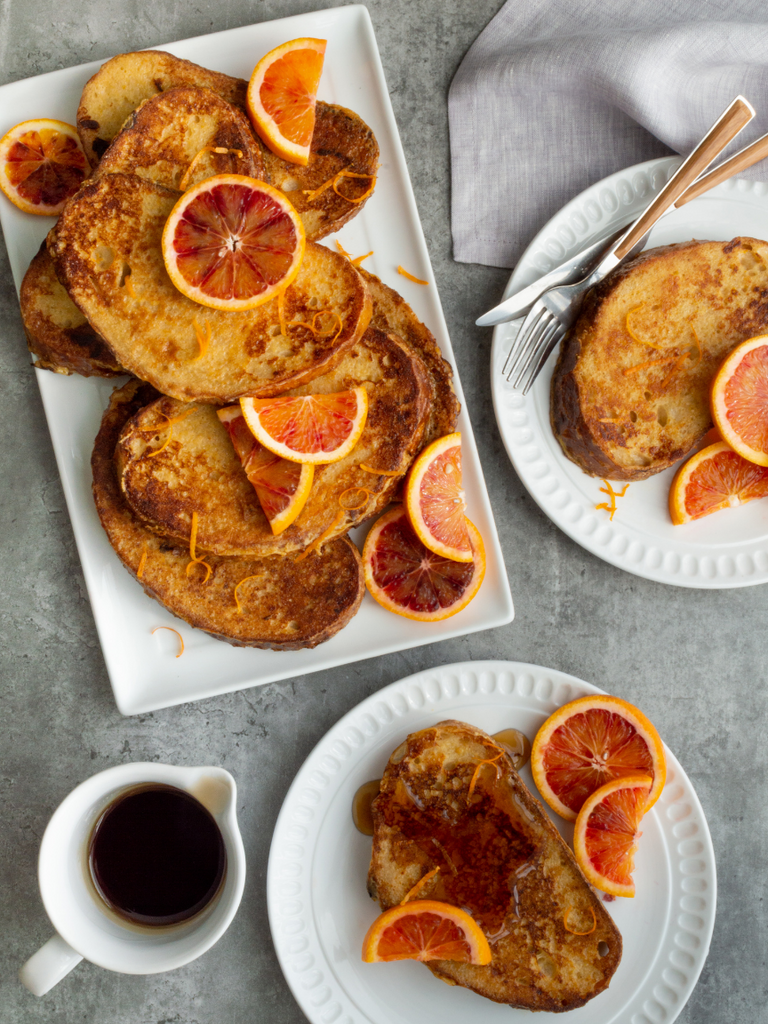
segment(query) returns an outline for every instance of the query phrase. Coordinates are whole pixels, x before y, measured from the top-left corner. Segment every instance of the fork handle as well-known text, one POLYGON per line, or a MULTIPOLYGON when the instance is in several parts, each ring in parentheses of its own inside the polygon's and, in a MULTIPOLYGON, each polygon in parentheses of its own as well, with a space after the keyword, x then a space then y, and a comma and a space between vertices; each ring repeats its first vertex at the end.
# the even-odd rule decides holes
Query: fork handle
POLYGON ((738 96, 730 105, 641 216, 631 227, 614 251, 615 256, 620 260, 645 236, 667 209, 675 203, 730 141, 754 118, 755 110, 742 96, 738 96))
POLYGON ((750 167, 768 156, 768 133, 755 142, 748 146, 696 181, 675 203, 675 207, 679 208, 686 203, 750 167))

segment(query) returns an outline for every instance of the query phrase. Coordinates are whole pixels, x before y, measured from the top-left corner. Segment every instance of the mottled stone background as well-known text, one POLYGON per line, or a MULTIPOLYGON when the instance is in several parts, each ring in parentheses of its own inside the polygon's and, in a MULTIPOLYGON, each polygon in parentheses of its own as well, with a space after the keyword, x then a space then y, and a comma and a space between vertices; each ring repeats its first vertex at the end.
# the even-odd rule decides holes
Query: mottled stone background
MULTIPOLYGON (((296 1024, 304 1019, 288 990, 273 952, 265 905, 265 871, 272 828, 292 776, 324 732, 361 699, 402 676, 435 664, 492 657, 529 661, 573 673, 643 706, 695 784, 710 824, 717 856, 720 893, 714 939, 700 982, 679 1019, 684 1024, 750 1024, 768 1020, 765 895, 768 880, 766 774, 766 587, 707 592, 661 586, 626 574, 589 555, 557 530, 528 497, 506 458, 494 421, 488 379, 491 332, 474 328, 473 320, 499 297, 507 272, 451 261, 447 87, 465 51, 499 7, 499 0, 368 0, 500 533, 518 615, 510 627, 135 718, 121 718, 112 699, 22 329, 5 250, 0 251, 0 537, 0 674, 2 681, 0 748, 0 1019, 8 1024, 253 1024, 296 1024), (52 811, 71 788, 94 772, 121 762, 152 759, 181 764, 219 763, 235 774, 240 790, 240 814, 250 871, 242 908, 226 936, 205 957, 173 973, 142 978, 112 974, 85 963, 41 1001, 34 998, 16 981, 16 969, 51 933, 36 887, 36 861, 40 838, 52 811)), ((104 0, 0 0, 0 82, 4 83, 141 47, 312 10, 319 0, 176 0, 168 3, 104 0)))

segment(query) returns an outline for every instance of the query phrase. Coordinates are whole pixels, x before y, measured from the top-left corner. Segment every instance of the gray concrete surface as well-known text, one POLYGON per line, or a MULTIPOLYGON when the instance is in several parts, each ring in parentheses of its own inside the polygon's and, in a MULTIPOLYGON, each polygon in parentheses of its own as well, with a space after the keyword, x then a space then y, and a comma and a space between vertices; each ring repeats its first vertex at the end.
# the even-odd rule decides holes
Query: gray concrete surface
MULTIPOLYGON (((265 902, 265 874, 271 831, 285 793, 296 770, 326 730, 361 699, 402 676, 435 664, 490 657, 525 660, 571 672, 641 705, 680 759, 698 791, 711 827, 718 861, 719 901, 714 940, 701 980, 679 1019, 682 1024, 750 1024, 768 1020, 765 905, 767 882, 766 616, 768 591, 763 587, 709 593, 665 587, 625 574, 583 551, 555 528, 528 497, 506 458, 493 418, 488 379, 490 333, 473 328, 473 320, 499 296, 507 272, 452 262, 449 226, 449 170, 446 92, 465 50, 501 4, 499 0, 368 0, 502 540, 517 610, 517 620, 508 627, 311 676, 126 720, 115 709, 91 616, 4 251, 0 252, 0 676, 2 680, 0 760, 0 1020, 9 1024, 242 1024, 268 1019, 273 1024, 297 1024, 304 1019, 287 988, 271 945, 265 902), (184 969, 151 978, 114 975, 85 963, 45 998, 37 1001, 16 982, 15 970, 51 933, 35 884, 39 840, 52 811, 71 788, 97 770, 129 760, 154 760, 183 764, 218 763, 233 771, 240 785, 240 813, 250 870, 244 901, 233 926, 213 951, 184 969)), ((131 49, 314 9, 318 0, 231 0, 222 4, 175 0, 174 4, 80 0, 4 0, 0 5, 0 82, 7 82, 131 49)))

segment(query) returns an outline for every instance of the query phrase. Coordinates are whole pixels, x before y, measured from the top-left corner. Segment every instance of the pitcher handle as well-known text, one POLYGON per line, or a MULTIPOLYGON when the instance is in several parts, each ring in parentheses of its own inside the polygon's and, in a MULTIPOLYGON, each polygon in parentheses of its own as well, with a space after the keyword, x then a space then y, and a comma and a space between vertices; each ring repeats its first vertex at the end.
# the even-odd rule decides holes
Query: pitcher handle
POLYGON ((84 958, 59 935, 55 935, 27 960, 19 970, 18 976, 23 985, 36 996, 43 996, 69 973, 84 958))

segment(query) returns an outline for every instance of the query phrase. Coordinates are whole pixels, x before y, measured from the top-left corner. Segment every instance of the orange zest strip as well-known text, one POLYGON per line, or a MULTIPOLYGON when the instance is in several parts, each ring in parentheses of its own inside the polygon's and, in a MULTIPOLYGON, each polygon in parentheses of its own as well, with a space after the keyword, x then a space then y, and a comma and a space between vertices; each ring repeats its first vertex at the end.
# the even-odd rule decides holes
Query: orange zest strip
POLYGON ((338 173, 333 180, 332 185, 333 190, 338 196, 346 201, 356 204, 360 203, 367 199, 374 191, 377 179, 376 175, 352 172, 344 170, 338 173), (370 184, 367 190, 359 197, 350 197, 341 192, 338 187, 339 182, 345 177, 350 178, 363 179, 367 178, 370 179, 370 184))
POLYGON ((496 778, 499 779, 501 775, 501 768, 496 762, 504 755, 501 751, 495 758, 481 760, 476 766, 470 784, 468 792, 468 798, 472 796, 479 777, 480 772, 483 766, 487 764, 495 766, 496 778))
POLYGON ((573 908, 569 906, 566 911, 564 917, 564 929, 575 936, 586 936, 592 934, 596 929, 596 916, 593 908, 589 906, 589 909, 593 919, 593 925, 588 931, 576 931, 568 926, 568 920, 573 908))
POLYGON ((179 639, 180 645, 180 649, 178 653, 175 657, 178 658, 184 653, 184 642, 182 637, 178 630, 174 629, 173 627, 163 626, 159 626, 152 630, 152 635, 160 629, 165 629, 175 633, 179 639))
POLYGON ((173 437, 173 426, 184 419, 191 414, 194 410, 190 409, 184 413, 171 419, 161 412, 160 414, 166 421, 165 426, 159 427, 141 427, 140 430, 145 431, 150 431, 155 433, 159 433, 167 428, 169 432, 167 439, 161 446, 150 453, 146 456, 147 458, 159 455, 169 444, 173 437))
POLYGON ((303 190, 309 202, 312 202, 319 196, 329 188, 333 188, 334 192, 341 198, 349 202, 357 204, 362 202, 370 196, 374 190, 377 179, 375 175, 354 172, 346 170, 341 170, 335 175, 313 190, 303 190), (344 195, 337 187, 340 180, 346 177, 360 179, 371 178, 371 183, 368 189, 359 197, 355 198, 344 195))
POLYGON ((362 487, 349 487, 342 492, 338 497, 338 502, 341 509, 347 511, 354 511, 363 508, 373 494, 369 489, 362 487), (345 495, 354 495, 358 493, 363 493, 363 499, 355 504, 345 504, 345 495))
POLYGON ((314 314, 314 315, 311 323, 302 321, 292 321, 288 323, 287 327, 296 326, 306 328, 318 337, 328 337, 334 330, 333 325, 326 330, 316 327, 317 318, 323 315, 333 316, 338 323, 335 334, 332 340, 335 342, 343 328, 343 322, 339 314, 334 311, 328 310, 321 310, 314 314))
POLYGON ((627 332, 634 341, 647 346, 655 350, 660 351, 662 346, 656 344, 640 337, 637 334, 632 328, 630 324, 630 318, 632 314, 640 310, 645 306, 645 302, 641 302, 640 304, 632 308, 626 313, 625 326, 627 332))
POLYGON ((405 904, 417 896, 421 892, 431 879, 435 877, 440 872, 440 867, 438 866, 427 873, 407 892, 405 896, 400 902, 401 906, 405 904))
POLYGON ((303 552, 296 557, 295 562, 303 561, 307 557, 314 551, 318 550, 325 541, 339 526, 346 516, 346 512, 342 509, 337 515, 331 525, 303 552))
POLYGON ((373 255, 374 250, 372 250, 364 255, 361 255, 351 260, 352 267, 359 267, 365 259, 366 260, 369 256, 373 255))
POLYGON ((196 318, 195 317, 193 324, 199 348, 199 352, 195 359, 195 361, 205 356, 211 341, 211 330, 210 323, 206 321, 205 328, 205 336, 196 318))
POLYGON ((127 293, 131 298, 136 299, 138 298, 133 285, 132 278, 132 274, 126 274, 123 285, 127 293))
POLYGON ((352 261, 353 257, 342 245, 337 238, 335 243, 340 254, 352 261))
POLYGON ((238 149, 230 149, 223 147, 217 147, 205 146, 195 156, 190 163, 180 182, 178 187, 181 192, 186 191, 191 176, 196 165, 206 152, 212 152, 218 154, 234 153, 241 160, 243 156, 243 152, 238 149))
POLYGON ((241 586, 248 581, 262 578, 264 574, 257 574, 248 576, 240 580, 236 585, 234 589, 234 597, 238 613, 242 614, 243 609, 238 596, 238 591, 241 586))
POLYGON ((628 376, 641 370, 646 369, 655 365, 662 365, 678 359, 677 355, 671 355, 665 357, 649 360, 631 367, 625 368, 622 372, 624 376, 628 376))
POLYGON ((400 476, 406 470, 397 470, 393 471, 378 469, 371 467, 366 464, 360 463, 359 468, 364 471, 372 474, 390 477, 400 476))
POLYGON ((144 543, 140 560, 137 571, 137 578, 140 579, 142 578, 147 559, 147 545, 148 544, 144 543))
POLYGON ((192 564, 199 564, 205 566, 206 570, 206 575, 203 581, 203 584, 207 583, 212 571, 211 566, 201 558, 197 556, 195 551, 198 528, 198 515, 196 511, 192 513, 192 525, 190 539, 190 557, 191 561, 187 564, 185 572, 188 577, 192 564))
POLYGON ((400 265, 398 265, 397 272, 411 281, 420 285, 426 286, 430 282, 418 278, 407 271, 400 265))
POLYGON ((168 436, 165 442, 158 448, 149 453, 146 457, 148 458, 157 456, 167 448, 173 437, 173 423, 169 420, 166 428, 159 428, 169 430, 168 436))
POLYGON ((595 505, 595 510, 605 510, 609 512, 610 521, 612 521, 614 515, 617 510, 616 499, 624 496, 630 484, 626 483, 621 492, 614 491, 610 482, 604 479, 602 482, 606 485, 598 490, 602 493, 608 495, 610 503, 605 502, 595 505))

